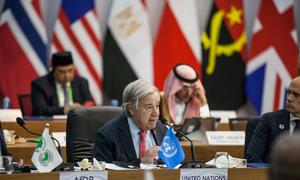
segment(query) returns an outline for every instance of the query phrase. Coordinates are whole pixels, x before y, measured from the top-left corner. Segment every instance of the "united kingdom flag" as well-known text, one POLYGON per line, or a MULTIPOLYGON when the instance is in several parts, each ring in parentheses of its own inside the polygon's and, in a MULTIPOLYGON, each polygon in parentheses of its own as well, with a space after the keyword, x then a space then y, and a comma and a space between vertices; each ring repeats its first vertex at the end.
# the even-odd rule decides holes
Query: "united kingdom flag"
POLYGON ((247 63, 246 72, 247 78, 246 87, 247 95, 254 106, 258 114, 260 114, 284 108, 286 96, 286 91, 290 82, 297 74, 298 63, 297 62, 297 41, 292 0, 262 0, 258 17, 255 22, 254 27, 254 33, 249 56, 249 60, 247 63))
POLYGON ((11 99, 11 104, 13 108, 18 107, 17 94, 24 93, 30 93, 30 84, 33 79, 46 73, 47 65, 47 56, 46 51, 47 37, 43 19, 41 14, 39 0, 6 0, 3 9, 0 20, 0 33, 1 37, 0 48, 0 95, 7 96, 11 99))
POLYGON ((102 59, 100 49, 100 26, 97 19, 94 2, 93 0, 63 0, 59 11, 58 18, 55 24, 54 34, 52 39, 51 52, 53 53, 57 51, 67 50, 72 52, 74 61, 76 68, 80 75, 86 78, 89 82, 91 93, 96 104, 100 104, 102 101, 102 59))

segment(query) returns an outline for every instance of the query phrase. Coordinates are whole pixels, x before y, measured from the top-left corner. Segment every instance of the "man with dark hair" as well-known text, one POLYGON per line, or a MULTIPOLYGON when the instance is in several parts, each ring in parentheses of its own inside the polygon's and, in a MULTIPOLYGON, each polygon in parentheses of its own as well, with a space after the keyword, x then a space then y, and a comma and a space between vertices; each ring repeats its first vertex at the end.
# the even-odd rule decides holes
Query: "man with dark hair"
POLYGON ((90 106, 94 104, 91 97, 89 89, 88 81, 81 77, 74 75, 75 69, 71 52, 64 51, 52 54, 52 70, 46 75, 39 78, 31 82, 31 99, 33 107, 33 115, 40 116, 45 116, 60 115, 67 114, 70 109, 77 108, 83 105, 90 106))
POLYGON ((300 75, 292 80, 287 90, 286 105, 285 109, 273 112, 267 113, 263 115, 254 132, 247 150, 246 157, 248 162, 269 163, 270 159, 270 154, 271 148, 275 140, 283 133, 287 133, 292 134, 300 129, 300 75))
POLYGON ((158 155, 158 149, 166 132, 166 127, 158 120, 159 116, 159 108, 160 98, 158 89, 151 84, 143 80, 139 79, 128 84, 123 91, 123 113, 121 116, 111 120, 98 130, 96 136, 96 141, 93 154, 96 159, 100 161, 105 161, 110 163, 114 161, 129 162, 138 165, 141 163, 152 163, 158 155))
POLYGON ((300 133, 296 133, 292 135, 286 135, 281 137, 276 141, 272 151, 271 153, 270 164, 270 179, 273 180, 291 180, 300 179, 300 158, 299 154, 300 144, 300 133))

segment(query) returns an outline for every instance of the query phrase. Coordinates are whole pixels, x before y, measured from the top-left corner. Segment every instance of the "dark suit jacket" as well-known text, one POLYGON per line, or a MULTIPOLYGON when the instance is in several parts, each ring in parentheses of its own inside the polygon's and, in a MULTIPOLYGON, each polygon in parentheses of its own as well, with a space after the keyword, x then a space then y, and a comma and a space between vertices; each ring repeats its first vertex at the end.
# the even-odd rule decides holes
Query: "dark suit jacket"
MULTIPOLYGON (((64 114, 64 108, 62 107, 58 107, 58 101, 55 82, 52 72, 50 72, 50 73, 35 80, 31 82, 31 99, 33 107, 33 115, 40 116, 45 116, 60 115, 64 114)), ((88 81, 85 79, 81 77, 75 76, 73 80, 72 79, 71 84, 73 95, 73 101, 78 103, 83 104, 88 101, 92 101, 92 100, 89 89, 88 81)))
POLYGON ((10 155, 8 152, 7 148, 3 134, 2 128, 0 128, 0 141, 1 151, 1 155, 10 155))
MULTIPOLYGON (((113 161, 126 162, 130 162, 139 164, 141 159, 137 158, 127 119, 127 115, 121 115, 121 116, 110 121, 97 131, 95 147, 94 148, 93 154, 96 159, 100 161, 103 161, 111 163, 113 161)), ((166 132, 166 127, 159 121, 157 121, 156 128, 151 131, 153 135, 156 145, 160 146, 166 132)))
POLYGON ((289 114, 290 113, 285 110, 281 110, 275 112, 267 113, 263 115, 255 130, 249 146, 247 150, 246 159, 247 157, 248 162, 270 163, 269 162, 270 151, 274 142, 279 135, 285 132, 285 133, 289 133, 290 125, 290 118, 289 114))

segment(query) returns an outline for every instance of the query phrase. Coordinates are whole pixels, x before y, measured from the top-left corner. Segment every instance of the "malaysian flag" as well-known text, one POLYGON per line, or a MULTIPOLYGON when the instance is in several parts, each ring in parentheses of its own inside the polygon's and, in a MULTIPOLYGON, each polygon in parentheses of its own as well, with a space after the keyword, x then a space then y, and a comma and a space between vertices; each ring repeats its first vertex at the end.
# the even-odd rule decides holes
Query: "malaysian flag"
POLYGON ((1 36, 0 51, 0 94, 7 96, 11 99, 11 104, 13 108, 18 107, 17 94, 30 93, 30 82, 38 76, 44 75, 47 71, 47 57, 46 50, 47 38, 44 23, 40 9, 40 0, 6 0, 3 9, 0 20, 0 32, 1 36))
POLYGON ((254 27, 254 33, 249 56, 249 61, 246 68, 247 79, 246 86, 247 95, 254 106, 258 114, 260 114, 284 108, 286 96, 286 91, 290 82, 297 74, 297 41, 292 0, 278 1, 274 0, 262 0, 258 17, 255 22, 254 27))
POLYGON ((102 59, 100 49, 100 25, 99 25, 95 9, 94 0, 63 0, 62 3, 55 26, 52 42, 51 49, 51 54, 58 51, 67 50, 72 52, 74 63, 79 74, 84 77, 88 79, 91 93, 96 104, 102 104, 102 59))

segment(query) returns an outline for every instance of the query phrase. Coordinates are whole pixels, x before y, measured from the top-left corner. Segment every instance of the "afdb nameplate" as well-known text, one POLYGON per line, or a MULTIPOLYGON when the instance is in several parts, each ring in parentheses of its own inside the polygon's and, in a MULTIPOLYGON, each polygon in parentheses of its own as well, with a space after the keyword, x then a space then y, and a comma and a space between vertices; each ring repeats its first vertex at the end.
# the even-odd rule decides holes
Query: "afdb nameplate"
POLYGON ((62 180, 107 180, 108 178, 107 171, 82 171, 78 172, 60 172, 60 176, 59 179, 62 180))
POLYGON ((244 145, 245 137, 245 132, 243 131, 206 131, 206 134, 209 146, 210 145, 244 145))
POLYGON ((216 168, 212 169, 181 169, 180 178, 180 180, 227 180, 228 178, 228 169, 219 169, 216 168))

